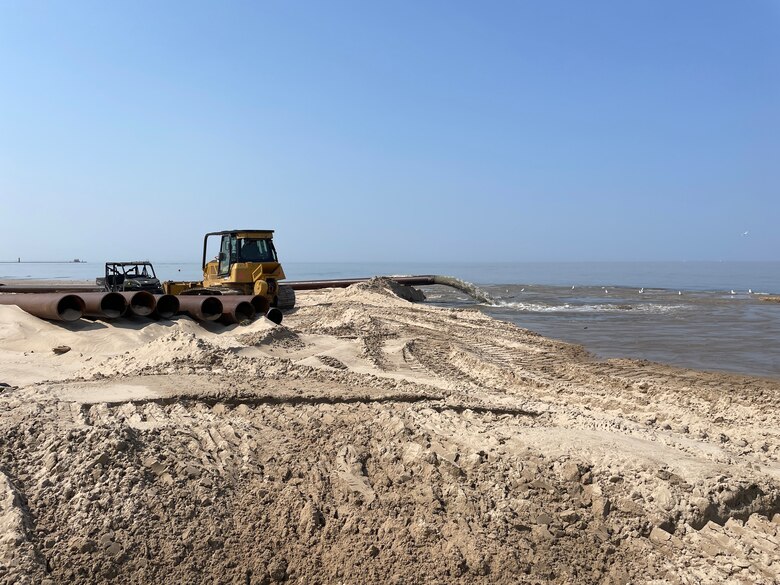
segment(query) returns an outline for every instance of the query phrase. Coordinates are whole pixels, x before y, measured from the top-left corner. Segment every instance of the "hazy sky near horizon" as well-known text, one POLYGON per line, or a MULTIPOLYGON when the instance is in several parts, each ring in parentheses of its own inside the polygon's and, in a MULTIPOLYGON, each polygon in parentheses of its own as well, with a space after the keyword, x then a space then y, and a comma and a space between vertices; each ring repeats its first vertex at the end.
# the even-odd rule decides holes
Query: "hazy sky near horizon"
POLYGON ((0 260, 116 260, 199 261, 203 232, 253 227, 274 229, 282 261, 780 260, 780 1, 739 2, 712 0, 577 1, 269 2, 25 2, 0 0, 0 260))

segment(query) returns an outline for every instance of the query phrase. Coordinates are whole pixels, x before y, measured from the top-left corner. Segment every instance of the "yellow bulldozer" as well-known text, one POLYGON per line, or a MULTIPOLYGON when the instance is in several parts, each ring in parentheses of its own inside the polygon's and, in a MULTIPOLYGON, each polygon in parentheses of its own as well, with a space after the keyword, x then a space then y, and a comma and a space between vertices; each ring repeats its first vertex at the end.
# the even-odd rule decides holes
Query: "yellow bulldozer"
POLYGON ((185 281, 167 281, 162 284, 165 294, 186 295, 228 295, 232 294, 247 295, 260 295, 266 298, 271 306, 281 309, 292 309, 295 304, 295 293, 292 288, 278 283, 286 278, 273 243, 273 230, 248 229, 211 232, 204 235, 202 260, 203 280, 199 282, 185 281), (215 258, 207 262, 207 251, 210 238, 219 238, 219 252, 215 258))

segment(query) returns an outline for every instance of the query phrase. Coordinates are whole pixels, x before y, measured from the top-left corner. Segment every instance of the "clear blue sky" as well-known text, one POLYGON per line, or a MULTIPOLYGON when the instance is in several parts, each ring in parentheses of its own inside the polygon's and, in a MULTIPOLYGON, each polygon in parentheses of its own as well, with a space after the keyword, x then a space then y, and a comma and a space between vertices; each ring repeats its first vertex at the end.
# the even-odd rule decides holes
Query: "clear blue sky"
POLYGON ((198 261, 203 232, 236 227, 274 228, 283 261, 779 260, 780 254, 780 4, 777 0, 512 1, 304 2, 34 2, 0 0, 0 258, 119 260, 145 256, 158 261, 198 261))

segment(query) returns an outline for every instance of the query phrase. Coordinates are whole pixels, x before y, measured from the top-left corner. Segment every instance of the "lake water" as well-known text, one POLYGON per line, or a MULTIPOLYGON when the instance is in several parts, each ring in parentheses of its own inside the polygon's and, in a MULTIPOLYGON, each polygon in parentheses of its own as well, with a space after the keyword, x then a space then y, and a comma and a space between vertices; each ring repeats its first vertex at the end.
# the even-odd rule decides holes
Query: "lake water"
MULTIPOLYGON (((634 357, 701 369, 722 370, 780 378, 780 304, 759 301, 756 293, 780 293, 780 262, 574 263, 293 263, 283 263, 289 280, 352 278, 384 274, 446 274, 476 283, 496 298, 496 305, 478 305, 479 309, 497 318, 507 320, 550 337, 582 344, 599 357, 634 357)), ((101 263, 0 263, 0 280, 36 278, 92 280, 104 270, 101 263)), ((445 306, 475 306, 474 301, 449 287, 424 287, 430 303, 445 306)), ((197 263, 155 263, 160 279, 195 280, 201 276, 197 263)))

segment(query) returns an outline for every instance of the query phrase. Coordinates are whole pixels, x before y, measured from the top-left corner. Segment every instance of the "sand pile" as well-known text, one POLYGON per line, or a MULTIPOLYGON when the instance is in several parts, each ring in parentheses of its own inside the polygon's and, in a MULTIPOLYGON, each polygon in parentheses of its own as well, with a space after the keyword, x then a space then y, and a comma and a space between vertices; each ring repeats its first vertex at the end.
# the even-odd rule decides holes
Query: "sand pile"
POLYGON ((0 396, 0 510, 0 579, 7 583, 110 582, 330 583, 503 582, 611 583, 776 582, 780 573, 780 384, 772 381, 690 371, 630 360, 593 361, 581 348, 549 340, 470 310, 451 310, 410 303, 380 280, 340 290, 306 293, 281 327, 262 319, 247 327, 207 329, 187 319, 135 328, 98 323, 78 330, 42 322, 7 306, 0 311, 0 382, 11 384, 0 396), (68 354, 53 355, 50 346, 71 344, 68 354))

